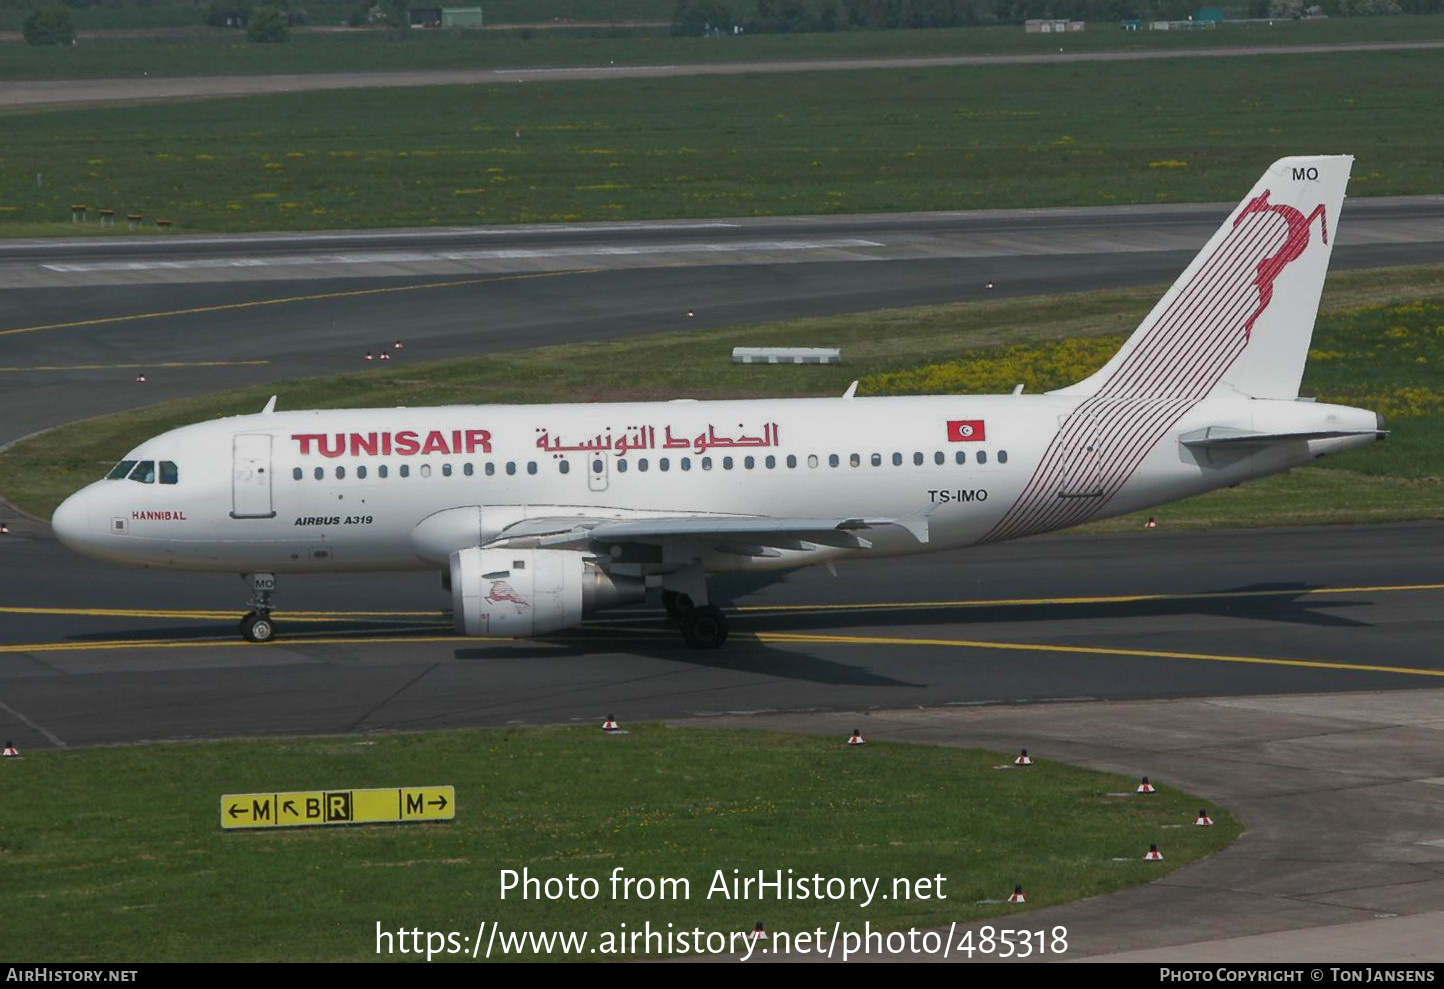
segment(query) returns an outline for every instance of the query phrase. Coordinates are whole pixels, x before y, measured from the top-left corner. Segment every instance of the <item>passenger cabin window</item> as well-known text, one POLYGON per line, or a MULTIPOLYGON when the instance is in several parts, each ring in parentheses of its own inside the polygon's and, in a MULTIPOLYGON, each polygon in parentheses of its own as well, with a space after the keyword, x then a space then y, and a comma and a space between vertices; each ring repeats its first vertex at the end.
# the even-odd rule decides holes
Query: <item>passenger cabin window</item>
POLYGON ((362 465, 356 468, 356 475, 358 479, 364 479, 367 477, 368 469, 366 466, 362 465))
POLYGON ((976 460, 978 464, 985 464, 987 461, 987 452, 979 450, 976 455, 976 460))
POLYGON ((625 473, 628 469, 628 462, 624 459, 619 458, 616 463, 618 472, 625 473))
POLYGON ((892 454, 892 464, 895 466, 901 466, 903 463, 903 455, 897 451, 892 454))
POLYGON ((293 468, 293 480, 301 480, 303 476, 303 470, 299 467, 293 468))
POLYGON ((388 466, 383 464, 383 465, 378 466, 378 476, 383 479, 388 477, 389 470, 388 466))
POLYGON ((316 467, 314 470, 314 477, 317 481, 324 479, 325 472, 323 467, 316 467))
POLYGON ((558 464, 560 474, 565 474, 569 473, 570 466, 568 461, 562 459, 558 464))
POLYGON ((124 479, 129 475, 137 462, 133 460, 121 460, 108 474, 106 479, 124 479))
POLYGON ((1001 450, 997 452, 997 459, 998 463, 1003 464, 1007 463, 1008 455, 1006 451, 1001 450))
POLYGON ((966 460, 966 455, 965 451, 960 450, 955 453, 955 460, 956 464, 961 465, 965 464, 966 460))
POLYGON ((463 468, 463 472, 465 476, 470 477, 474 475, 474 465, 468 461, 463 468))
POLYGON ((442 466, 442 472, 443 476, 448 477, 452 476, 452 465, 448 463, 442 466))
POLYGON ((129 479, 146 484, 150 484, 155 482, 155 461, 142 461, 137 463, 133 470, 129 473, 129 479))
POLYGON ((410 472, 409 465, 405 464, 399 465, 399 477, 406 478, 410 476, 410 472))

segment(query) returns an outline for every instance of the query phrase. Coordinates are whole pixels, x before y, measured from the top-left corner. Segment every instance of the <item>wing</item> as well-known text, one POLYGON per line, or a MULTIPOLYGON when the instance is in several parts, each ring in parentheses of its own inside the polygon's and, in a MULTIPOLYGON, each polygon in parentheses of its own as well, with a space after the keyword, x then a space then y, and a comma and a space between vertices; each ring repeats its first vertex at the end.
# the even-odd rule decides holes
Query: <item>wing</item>
POLYGON ((830 517, 791 517, 696 515, 667 516, 637 519, 609 519, 566 517, 527 519, 505 529, 486 545, 498 547, 523 543, 541 548, 560 549, 588 549, 598 545, 633 544, 661 545, 669 542, 714 543, 725 549, 797 550, 825 546, 848 548, 866 548, 872 544, 862 534, 878 527, 899 526, 910 532, 921 544, 928 541, 927 518, 930 510, 901 518, 830 517))

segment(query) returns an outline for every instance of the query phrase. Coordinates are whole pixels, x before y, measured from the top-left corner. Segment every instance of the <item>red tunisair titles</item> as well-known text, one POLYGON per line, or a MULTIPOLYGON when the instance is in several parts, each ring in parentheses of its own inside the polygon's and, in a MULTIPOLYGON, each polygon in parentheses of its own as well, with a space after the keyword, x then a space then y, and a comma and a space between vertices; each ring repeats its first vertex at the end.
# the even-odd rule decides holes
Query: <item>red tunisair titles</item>
POLYGON ((329 458, 371 456, 451 455, 492 452, 491 433, 484 429, 434 430, 424 433, 414 430, 370 432, 292 434, 291 438, 299 444, 299 453, 304 456, 316 454, 329 458))

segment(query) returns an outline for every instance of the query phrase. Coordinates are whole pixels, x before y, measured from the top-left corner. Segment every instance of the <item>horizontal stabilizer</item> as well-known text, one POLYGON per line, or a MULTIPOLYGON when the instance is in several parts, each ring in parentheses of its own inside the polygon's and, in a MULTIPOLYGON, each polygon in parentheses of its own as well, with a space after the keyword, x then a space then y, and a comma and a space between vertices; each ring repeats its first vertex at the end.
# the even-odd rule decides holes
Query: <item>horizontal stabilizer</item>
POLYGON ((1261 432, 1223 426, 1211 426, 1183 434, 1180 438, 1180 443, 1192 448, 1233 448, 1255 446, 1266 446, 1280 443, 1341 438, 1357 436, 1370 436, 1382 439, 1388 434, 1386 430, 1343 429, 1296 432, 1261 432))

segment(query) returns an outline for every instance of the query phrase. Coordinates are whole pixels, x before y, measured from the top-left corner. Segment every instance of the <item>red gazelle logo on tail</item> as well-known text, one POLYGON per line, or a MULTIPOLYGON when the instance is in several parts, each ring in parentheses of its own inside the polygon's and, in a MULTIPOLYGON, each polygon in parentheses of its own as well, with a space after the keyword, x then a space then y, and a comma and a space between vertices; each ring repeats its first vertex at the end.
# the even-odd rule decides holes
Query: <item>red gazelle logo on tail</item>
POLYGON ((1248 201, 1234 220, 1235 229, 1250 214, 1272 212, 1284 220, 1288 228, 1288 236, 1277 253, 1266 258, 1258 264, 1254 282, 1259 292, 1259 305, 1245 323, 1245 337, 1250 340, 1253 326, 1272 300, 1274 282, 1288 265, 1299 258, 1308 247, 1312 222, 1319 217, 1323 243, 1328 244, 1327 216, 1324 204, 1320 204, 1306 217, 1298 208, 1285 204, 1273 204, 1269 202, 1270 190, 1265 190, 1262 194, 1248 201))

